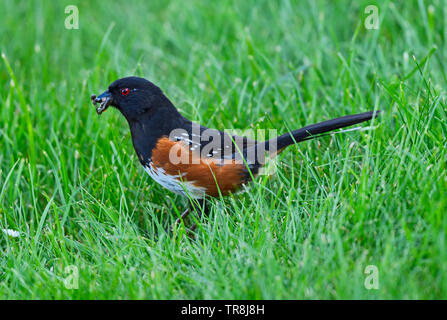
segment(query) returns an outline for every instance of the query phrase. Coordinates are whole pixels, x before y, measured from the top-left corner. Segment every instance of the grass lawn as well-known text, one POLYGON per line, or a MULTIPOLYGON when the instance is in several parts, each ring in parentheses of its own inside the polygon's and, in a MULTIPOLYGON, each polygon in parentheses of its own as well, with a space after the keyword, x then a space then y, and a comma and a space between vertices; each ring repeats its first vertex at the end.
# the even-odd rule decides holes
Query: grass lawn
POLYGON ((0 82, 0 229, 19 231, 18 238, 0 231, 0 298, 119 299, 410 299, 447 298, 447 111, 445 98, 447 55, 447 11, 442 0, 398 1, 159 1, 119 2, 62 0, 51 2, 2 0, 0 82), (165 233, 188 202, 160 187, 143 171, 134 152, 127 123, 115 109, 98 118, 89 95, 102 93, 113 80, 130 75, 140 75, 158 84, 185 116, 206 126, 222 129, 276 129, 281 133, 330 118, 377 109, 383 110, 381 117, 364 126, 370 129, 338 134, 292 146, 280 155, 276 176, 260 176, 247 192, 211 201, 211 215, 201 222, 196 238, 186 238, 184 225, 165 233), (379 29, 365 29, 366 6, 376 4, 379 10, 379 29), (65 29, 66 5, 76 5, 79 10, 79 29, 65 29), (369 275, 371 264, 377 287, 368 289, 369 275))

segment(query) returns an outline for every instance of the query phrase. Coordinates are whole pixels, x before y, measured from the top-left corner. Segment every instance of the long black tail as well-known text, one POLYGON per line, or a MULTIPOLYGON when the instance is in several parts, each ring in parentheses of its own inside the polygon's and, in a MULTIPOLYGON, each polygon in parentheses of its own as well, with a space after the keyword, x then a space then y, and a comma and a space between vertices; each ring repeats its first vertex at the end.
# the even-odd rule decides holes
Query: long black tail
POLYGON ((266 150, 270 150, 275 145, 276 150, 279 150, 292 144, 311 139, 321 134, 341 128, 347 127, 373 119, 379 114, 379 111, 372 111, 359 114, 345 116, 330 120, 307 126, 282 135, 266 142, 266 150))

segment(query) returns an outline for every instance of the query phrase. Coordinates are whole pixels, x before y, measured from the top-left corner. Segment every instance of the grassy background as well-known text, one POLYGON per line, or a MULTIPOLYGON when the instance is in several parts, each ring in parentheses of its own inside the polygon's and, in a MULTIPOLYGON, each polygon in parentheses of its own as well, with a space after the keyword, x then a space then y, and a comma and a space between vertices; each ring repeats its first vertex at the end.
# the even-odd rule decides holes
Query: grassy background
POLYGON ((0 298, 180 298, 293 299, 310 298, 365 299, 388 298, 447 298, 447 207, 445 74, 447 53, 447 11, 442 1, 269 1, 146 1, 126 3, 95 1, 2 1, 0 81, 0 227, 20 231, 20 237, 12 238, 0 232, 0 298), (114 79, 135 73, 156 82, 187 117, 218 129, 274 128, 284 131, 342 115, 381 108, 383 116, 374 123, 375 130, 351 132, 304 143, 290 148, 280 156, 280 167, 275 178, 261 177, 251 187, 250 192, 211 202, 212 211, 209 219, 202 222, 196 239, 185 238, 183 225, 168 234, 164 230, 185 206, 187 201, 160 188, 144 173, 134 154, 126 121, 115 110, 98 117, 89 101, 90 93, 100 94, 114 79), (80 15, 80 30, 64 29, 65 5, 77 4, 80 15), (365 30, 365 7, 370 4, 379 6, 380 30, 365 30), (379 271, 379 290, 365 289, 365 266, 376 265, 379 271), (79 269, 79 288, 71 291, 63 285, 68 265, 79 269))

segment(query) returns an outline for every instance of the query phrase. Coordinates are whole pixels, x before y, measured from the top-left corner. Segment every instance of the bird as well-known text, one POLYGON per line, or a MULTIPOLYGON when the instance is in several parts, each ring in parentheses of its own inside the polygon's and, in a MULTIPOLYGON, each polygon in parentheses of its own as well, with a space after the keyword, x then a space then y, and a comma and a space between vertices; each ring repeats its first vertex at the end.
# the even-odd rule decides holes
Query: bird
MULTIPOLYGON (((200 218, 208 214, 207 199, 211 197, 220 197, 236 192, 255 178, 268 162, 288 146, 326 134, 331 131, 371 120, 379 114, 378 110, 345 116, 310 125, 283 134, 265 141, 259 141, 242 136, 233 135, 225 131, 205 127, 184 117, 158 86, 146 79, 134 75, 116 80, 109 85, 107 90, 97 96, 93 94, 90 98, 99 116, 111 106, 117 109, 128 122, 134 149, 139 160, 145 171, 159 184, 173 193, 188 197, 189 207, 178 218, 176 222, 183 220, 192 212, 196 212, 200 218)), ((190 229, 195 230, 196 223, 190 229)))

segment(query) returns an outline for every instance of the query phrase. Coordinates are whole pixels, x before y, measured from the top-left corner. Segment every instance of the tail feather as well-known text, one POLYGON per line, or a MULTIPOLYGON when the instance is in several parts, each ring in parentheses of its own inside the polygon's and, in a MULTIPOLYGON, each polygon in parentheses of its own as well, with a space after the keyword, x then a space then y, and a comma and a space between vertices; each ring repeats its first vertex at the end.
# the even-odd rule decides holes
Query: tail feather
POLYGON ((379 111, 372 111, 359 114, 345 116, 330 120, 307 126, 282 135, 266 142, 266 150, 270 150, 274 145, 276 150, 280 150, 292 144, 311 139, 316 137, 317 135, 338 129, 350 126, 370 120, 376 117, 379 113, 379 111))

